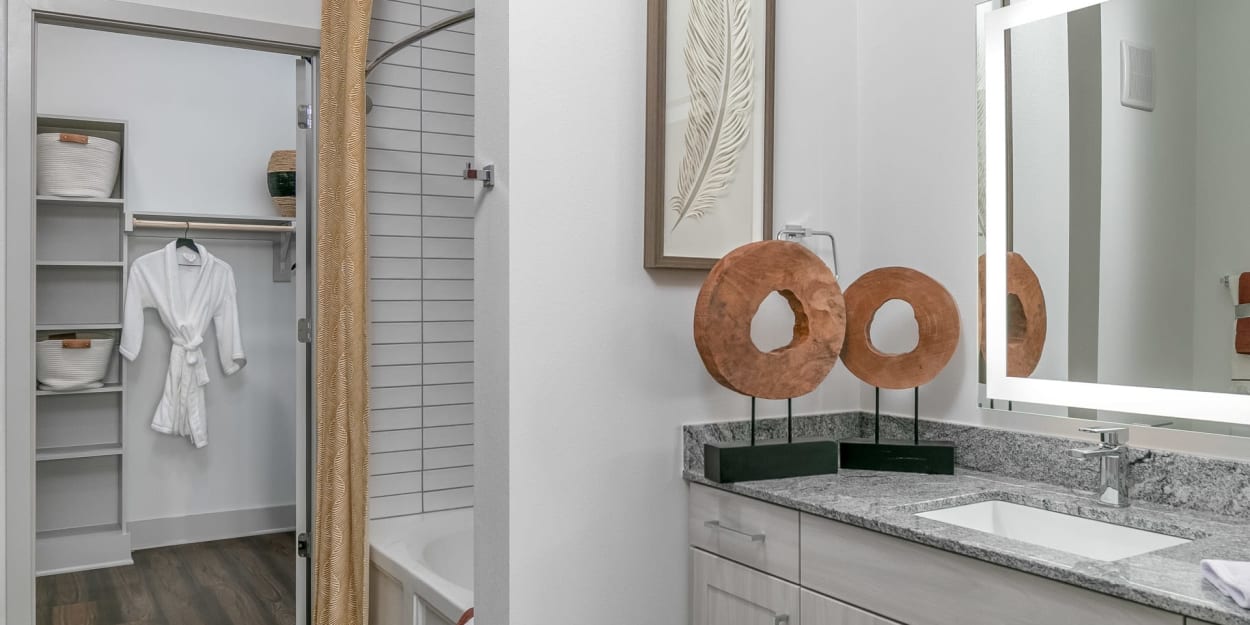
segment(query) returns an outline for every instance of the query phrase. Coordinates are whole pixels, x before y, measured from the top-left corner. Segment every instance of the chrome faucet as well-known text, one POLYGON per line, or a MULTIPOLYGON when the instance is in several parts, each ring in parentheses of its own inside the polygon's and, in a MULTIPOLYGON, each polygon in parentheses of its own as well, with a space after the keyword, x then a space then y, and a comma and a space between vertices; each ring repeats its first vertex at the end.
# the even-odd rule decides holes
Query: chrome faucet
POLYGON ((1099 488, 1095 500, 1104 505, 1118 507, 1129 507, 1129 465, 1127 441, 1129 434, 1128 427, 1089 427, 1079 429, 1083 432, 1100 434, 1100 443, 1096 448, 1068 450, 1069 455, 1078 458, 1100 460, 1099 488))

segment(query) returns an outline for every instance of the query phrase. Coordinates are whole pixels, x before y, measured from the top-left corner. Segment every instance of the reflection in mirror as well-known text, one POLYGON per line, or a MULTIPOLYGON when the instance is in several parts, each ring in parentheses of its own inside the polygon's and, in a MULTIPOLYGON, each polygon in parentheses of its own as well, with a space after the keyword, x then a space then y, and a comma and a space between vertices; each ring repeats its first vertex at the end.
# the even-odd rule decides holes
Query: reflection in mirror
MULTIPOLYGON (((1010 29, 1007 41, 1008 249, 1020 256, 1034 272, 1044 298, 1046 336, 1035 370, 1008 374, 1043 379, 1227 393, 1250 393, 1250 305, 1241 309, 1248 317, 1239 321, 1237 306, 1250 300, 1250 244, 1250 126, 1244 118, 1250 98, 1250 40, 1243 32, 1250 19, 1250 3, 1240 0, 1110 0, 1104 3, 1010 29)), ((991 6, 988 2, 978 6, 978 111, 981 121, 980 249, 985 250, 984 81, 984 16, 991 6)), ((1181 420, 1040 405, 1011 406, 1030 412, 1189 428, 1181 420)), ((1246 427, 1205 423, 1203 430, 1250 434, 1246 427)))

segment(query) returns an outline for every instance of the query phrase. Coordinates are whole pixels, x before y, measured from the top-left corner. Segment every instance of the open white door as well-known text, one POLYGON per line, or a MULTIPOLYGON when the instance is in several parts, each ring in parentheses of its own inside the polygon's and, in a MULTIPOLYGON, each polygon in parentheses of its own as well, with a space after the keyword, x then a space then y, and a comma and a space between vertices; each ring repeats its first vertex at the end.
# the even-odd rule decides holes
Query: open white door
POLYGON ((295 255, 294 279, 296 295, 296 410, 297 414, 296 463, 296 625, 306 625, 311 621, 312 553, 312 484, 315 448, 313 366, 312 330, 315 310, 315 281, 316 149, 316 133, 314 119, 316 109, 317 59, 302 58, 296 60, 297 80, 297 225, 294 239, 295 255))

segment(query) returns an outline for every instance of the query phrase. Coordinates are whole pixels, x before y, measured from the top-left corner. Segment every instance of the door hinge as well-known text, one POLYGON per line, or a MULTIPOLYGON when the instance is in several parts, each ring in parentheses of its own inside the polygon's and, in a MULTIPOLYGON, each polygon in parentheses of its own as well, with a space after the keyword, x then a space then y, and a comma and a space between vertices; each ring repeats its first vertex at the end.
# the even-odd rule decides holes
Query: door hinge
POLYGON ((299 129, 308 129, 312 127, 313 123, 313 115, 312 106, 307 104, 297 106, 297 124, 299 129))
POLYGON ((297 340, 301 343, 311 343, 313 339, 313 328, 311 323, 306 318, 302 318, 297 321, 297 340))
POLYGON ((296 539, 297 557, 306 558, 309 556, 309 551, 310 543, 308 534, 302 532, 297 535, 296 539))

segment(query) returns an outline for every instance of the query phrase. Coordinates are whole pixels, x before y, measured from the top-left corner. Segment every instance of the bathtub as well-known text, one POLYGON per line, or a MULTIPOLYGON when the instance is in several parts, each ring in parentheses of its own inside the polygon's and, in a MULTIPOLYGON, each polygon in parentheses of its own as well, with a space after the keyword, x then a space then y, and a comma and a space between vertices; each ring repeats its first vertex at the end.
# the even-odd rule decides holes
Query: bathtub
POLYGON ((370 525, 370 625, 454 625, 473 604, 473 509, 464 509, 372 521, 370 525))

